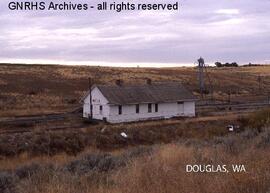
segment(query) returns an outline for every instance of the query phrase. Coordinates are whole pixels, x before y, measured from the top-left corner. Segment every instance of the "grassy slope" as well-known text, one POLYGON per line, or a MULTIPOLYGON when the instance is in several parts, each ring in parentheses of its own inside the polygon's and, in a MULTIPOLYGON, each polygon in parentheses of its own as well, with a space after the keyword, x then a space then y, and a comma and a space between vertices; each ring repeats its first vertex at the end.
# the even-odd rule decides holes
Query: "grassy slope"
MULTIPOLYGON (((148 143, 141 143, 147 145, 156 144, 150 140, 157 138, 158 144, 153 146, 153 150, 151 154, 136 156, 124 161, 122 154, 131 154, 129 149, 113 151, 108 155, 91 146, 85 148, 83 153, 75 157, 58 152, 52 157, 41 155, 33 156, 25 152, 18 156, 11 158, 0 156, 0 192, 38 193, 89 193, 93 192, 114 193, 134 193, 185 192, 196 193, 200 192, 217 193, 250 193, 254 192, 263 193, 269 191, 270 169, 269 165, 270 151, 269 110, 254 115, 245 120, 246 127, 261 128, 257 131, 249 130, 239 134, 233 134, 223 137, 215 137, 222 136, 211 121, 191 123, 186 124, 185 130, 181 130, 181 120, 168 120, 166 124, 154 122, 132 124, 128 126, 120 125, 100 135, 98 139, 87 141, 94 144, 100 140, 102 144, 108 141, 107 137, 112 136, 112 144, 118 145, 119 140, 112 131, 126 130, 139 139, 148 143), (185 174, 185 165, 190 163, 203 164, 245 164, 248 173, 210 174, 185 174), (67 165, 74 166, 74 159, 78 167, 74 169, 75 173, 65 170, 67 165), (94 161, 95 170, 89 166, 94 161), (176 142, 166 141, 171 137, 176 142), (192 129, 194 125, 200 129, 192 129), (86 173, 80 174, 81 169, 86 173), (26 163, 30 167, 23 167, 26 163), (158 132, 165 129, 167 132, 158 132), (95 153, 101 154, 98 158, 95 153), (171 143, 166 145, 161 143, 171 143), (33 162, 38 163, 38 167, 33 162)), ((87 77, 93 75, 96 68, 92 67, 42 66, 26 66, 22 65, 10 66, 0 65, 1 116, 8 115, 12 113, 21 114, 66 110, 70 109, 77 105, 77 102, 73 103, 72 99, 78 99, 87 87, 87 77)), ((102 83, 107 83, 118 78, 120 73, 122 78, 130 82, 142 81, 146 76, 158 81, 183 81, 191 90, 196 90, 195 70, 191 68, 163 69, 137 69, 101 68, 102 74, 98 80, 102 83)), ((261 74, 267 76, 264 81, 269 82, 270 67, 253 67, 251 68, 217 69, 209 70, 215 80, 216 89, 222 93, 226 92, 226 86, 234 84, 242 90, 243 94, 252 94, 257 86, 256 75, 261 74)), ((76 145, 76 137, 71 132, 64 144, 60 143, 65 134, 35 132, 24 136, 19 134, 3 140, 0 146, 0 150, 13 150, 7 146, 10 142, 12 147, 27 148, 33 151, 43 147, 47 150, 57 150, 57 148, 71 148, 70 144, 76 145), (24 137, 31 142, 33 138, 34 144, 16 144, 24 137), (39 139, 37 135, 43 136, 39 139)), ((101 129, 99 127, 97 131, 87 130, 80 131, 83 137, 91 136, 101 129)))
POLYGON ((0 163, 6 168, 12 168, 13 170, 7 173, 0 173, 0 177, 3 182, 8 179, 7 183, 0 187, 0 191, 4 187, 10 190, 17 190, 21 193, 52 193, 56 192, 61 193, 100 193, 142 193, 146 192, 153 193, 167 192, 214 193, 265 193, 269 191, 270 169, 269 160, 270 162, 270 129, 266 127, 259 132, 250 129, 240 134, 234 134, 221 138, 216 138, 209 140, 183 140, 176 143, 165 145, 156 145, 151 148, 143 147, 136 149, 128 149, 107 154, 96 152, 90 150, 75 158, 70 156, 60 155, 50 158, 42 157, 30 159, 26 167, 17 166, 21 164, 25 165, 26 161, 22 156, 20 159, 1 161, 0 163), (212 164, 215 168, 219 165, 225 164, 230 173, 185 173, 186 164, 200 164, 204 165, 212 164), (237 173, 232 172, 231 164, 244 164, 247 172, 237 173))
MULTIPOLYGON (((8 65, 2 64, 0 67, 0 116, 26 115, 31 114, 37 114, 49 112, 58 112, 70 110, 79 105, 79 100, 88 87, 88 77, 94 78, 96 83, 108 84, 113 82, 117 79, 121 78, 127 83, 144 83, 146 78, 150 78, 154 81, 174 81, 181 82, 186 85, 189 89, 195 92, 197 91, 196 69, 194 68, 139 68, 122 68, 100 67, 75 66, 41 65, 8 65)), ((215 97, 218 99, 224 99, 228 96, 226 94, 230 88, 231 90, 239 95, 250 95, 258 93, 258 85, 257 78, 259 75, 263 76, 264 93, 270 92, 270 66, 264 66, 262 67, 220 68, 214 68, 208 69, 211 78, 215 89, 215 97)), ((252 96, 250 98, 255 98, 252 96)))

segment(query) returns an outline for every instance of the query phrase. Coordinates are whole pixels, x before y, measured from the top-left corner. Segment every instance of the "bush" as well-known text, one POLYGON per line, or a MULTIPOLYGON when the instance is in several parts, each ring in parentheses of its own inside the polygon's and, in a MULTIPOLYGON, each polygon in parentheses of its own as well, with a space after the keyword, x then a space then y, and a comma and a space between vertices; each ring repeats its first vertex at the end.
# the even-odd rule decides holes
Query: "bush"
POLYGON ((84 174, 94 171, 101 172, 106 172, 123 167, 127 165, 129 161, 137 157, 147 154, 149 155, 153 148, 139 147, 130 150, 120 155, 115 156, 110 154, 88 154, 81 158, 77 160, 71 162, 64 166, 63 170, 81 175, 84 174))
POLYGON ((151 155, 153 152, 154 148, 150 146, 151 147, 147 146, 148 147, 144 146, 140 146, 138 147, 133 148, 130 150, 125 152, 125 154, 124 152, 122 156, 128 158, 126 159, 131 159, 144 155, 151 155))
POLYGON ((260 132, 263 127, 265 127, 270 126, 270 108, 266 109, 259 111, 255 113, 250 116, 249 116, 248 120, 247 124, 248 122, 248 127, 253 128, 255 128, 259 130, 260 132))
POLYGON ((3 193, 14 193, 15 191, 15 179, 13 175, 7 172, 0 172, 0 192, 3 193))
POLYGON ((241 133, 240 136, 241 136, 243 140, 249 140, 254 138, 259 135, 259 132, 257 130, 251 129, 247 129, 241 133))
POLYGON ((215 62, 216 67, 238 67, 239 66, 236 62, 228 63, 228 62, 223 64, 220 62, 215 62))
POLYGON ((25 165, 17 168, 14 172, 15 175, 20 179, 28 178, 34 175, 35 174, 37 174, 44 170, 48 170, 46 171, 53 170, 54 172, 55 168, 52 164, 41 164, 43 165, 36 163, 30 163, 32 164, 25 165))
POLYGON ((81 175, 88 173, 94 170, 100 172, 107 172, 114 169, 125 165, 125 161, 120 159, 120 157, 109 155, 111 154, 88 154, 81 159, 73 161, 65 166, 64 169, 64 170, 81 175))
POLYGON ((75 133, 67 133, 63 134, 59 133, 60 134, 50 133, 43 133, 45 134, 36 135, 33 141, 31 150, 31 154, 34 155, 40 155, 45 154, 50 155, 54 155, 61 152, 64 152, 68 154, 75 155, 83 150, 85 146, 84 139, 82 135, 75 133))
POLYGON ((263 132, 259 137, 259 141, 257 145, 257 147, 262 148, 266 148, 270 147, 270 130, 269 128, 263 132))

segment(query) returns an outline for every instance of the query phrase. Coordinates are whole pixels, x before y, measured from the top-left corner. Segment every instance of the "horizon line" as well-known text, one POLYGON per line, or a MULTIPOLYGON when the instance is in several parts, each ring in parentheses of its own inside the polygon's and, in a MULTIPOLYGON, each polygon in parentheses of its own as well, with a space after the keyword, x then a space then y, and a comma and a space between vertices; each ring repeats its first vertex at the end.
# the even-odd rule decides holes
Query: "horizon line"
MULTIPOLYGON (((72 61, 54 60, 24 59, 3 59, 5 60, 0 60, 0 64, 4 64, 25 65, 50 65, 71 66, 83 66, 104 67, 111 67, 132 68, 167 68, 186 67, 196 67, 197 63, 196 62, 192 63, 177 63, 167 62, 169 63, 161 62, 114 62, 92 61, 72 61)), ((263 61, 265 62, 247 62, 239 64, 237 65, 242 66, 247 65, 251 63, 251 64, 262 65, 269 65, 268 61, 263 61)), ((206 62, 207 67, 208 66, 215 66, 215 62, 206 62)))

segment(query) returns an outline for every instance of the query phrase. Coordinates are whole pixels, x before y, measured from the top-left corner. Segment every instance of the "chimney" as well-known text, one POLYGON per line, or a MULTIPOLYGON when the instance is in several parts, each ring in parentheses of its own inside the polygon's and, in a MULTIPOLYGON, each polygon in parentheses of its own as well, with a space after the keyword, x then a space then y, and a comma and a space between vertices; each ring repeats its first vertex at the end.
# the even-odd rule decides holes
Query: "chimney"
POLYGON ((118 86, 122 86, 123 85, 123 81, 121 79, 117 79, 115 82, 116 85, 118 86))
POLYGON ((149 78, 148 77, 146 81, 147 85, 151 85, 152 84, 152 80, 149 78))

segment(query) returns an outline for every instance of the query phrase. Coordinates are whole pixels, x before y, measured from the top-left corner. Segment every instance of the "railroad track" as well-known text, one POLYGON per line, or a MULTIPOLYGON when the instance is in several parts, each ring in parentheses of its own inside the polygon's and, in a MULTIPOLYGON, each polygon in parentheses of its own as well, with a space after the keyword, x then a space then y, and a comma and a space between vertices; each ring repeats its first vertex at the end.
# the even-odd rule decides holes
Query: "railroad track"
MULTIPOLYGON (((33 131, 34 130, 32 126, 36 124, 44 123, 52 121, 59 121, 64 120, 71 117, 74 117, 74 115, 79 116, 82 108, 80 107, 70 112, 63 113, 49 114, 40 115, 32 116, 21 116, 4 118, 0 119, 0 128, 1 126, 0 133, 1 134, 24 133, 33 131), (7 127, 5 130, 5 125, 7 127)), ((225 110, 231 110, 239 112, 247 110, 254 110, 266 107, 270 107, 270 103, 243 103, 239 104, 210 104, 196 105, 196 109, 199 113, 204 111, 217 112, 221 112, 225 110)), ((57 130, 76 129, 83 128, 87 125, 83 124, 68 126, 58 126, 48 127, 44 130, 52 131, 53 130, 57 130)))
POLYGON ((196 108, 197 110, 201 110, 218 109, 216 110, 227 109, 242 110, 251 109, 255 109, 259 108, 270 107, 270 103, 266 103, 266 102, 264 103, 248 103, 232 104, 213 104, 201 105, 197 105, 196 108))
MULTIPOLYGON (((79 107, 71 111, 63 113, 45 114, 30 116, 16 116, 12 117, 0 118, 0 134, 6 134, 23 133, 30 132, 34 131, 33 125, 37 124, 41 124, 56 121, 63 121, 66 119, 74 118, 74 116, 79 117, 80 117, 80 113, 82 109, 83 108, 79 107)), ((69 126, 63 125, 65 126, 48 126, 43 130, 49 131, 53 131, 71 129, 77 129, 85 127, 85 126, 84 122, 80 124, 75 124, 69 126)))
POLYGON ((59 114, 50 114, 38 116, 20 117, 12 117, 1 119, 0 120, 0 125, 20 124, 23 124, 40 123, 45 121, 62 120, 68 116, 70 114, 68 113, 63 113, 59 114))
MULTIPOLYGON (((0 129, 0 135, 3 134, 19 134, 32 132, 35 130, 32 128, 9 128, 5 129, 0 129)), ((80 125, 66 126, 61 126, 47 127, 43 130, 46 131, 58 131, 70 129, 81 129, 85 127, 87 125, 81 124, 80 125)))
MULTIPOLYGON (((42 123, 45 122, 62 120, 75 114, 79 114, 81 110, 81 108, 77 108, 70 112, 53 114, 48 114, 32 116, 24 116, 12 117, 4 118, 0 119, 0 126, 9 125, 22 125, 42 123)), ((240 104, 210 104, 196 105, 196 110, 198 111, 211 110, 220 111, 228 109, 235 110, 260 109, 258 108, 269 107, 270 107, 270 103, 244 103, 240 104)))
POLYGON ((3 125, 18 124, 16 125, 29 124, 33 124, 45 122, 52 121, 62 120, 75 114, 79 114, 82 108, 80 107, 75 109, 70 112, 61 113, 47 114, 38 115, 30 116, 17 116, 4 118, 0 118, 0 126, 3 125))

